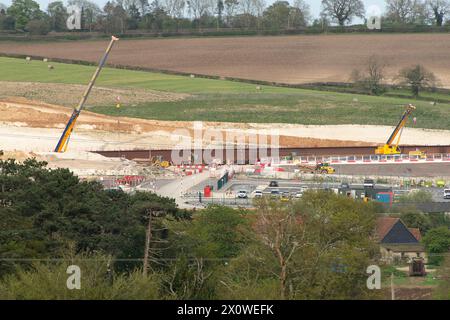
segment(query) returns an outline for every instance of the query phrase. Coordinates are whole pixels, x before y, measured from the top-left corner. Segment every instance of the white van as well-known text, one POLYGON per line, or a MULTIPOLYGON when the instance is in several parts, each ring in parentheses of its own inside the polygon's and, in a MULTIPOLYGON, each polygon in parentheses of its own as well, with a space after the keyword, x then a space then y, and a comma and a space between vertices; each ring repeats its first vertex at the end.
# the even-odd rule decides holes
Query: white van
POLYGON ((248 195, 246 190, 239 190, 237 194, 238 198, 244 199, 248 198, 248 195))
POLYGON ((444 199, 450 199, 450 189, 445 189, 444 192, 444 199))
POLYGON ((261 198, 263 196, 263 192, 260 190, 255 190, 254 193, 254 197, 257 198, 261 198))

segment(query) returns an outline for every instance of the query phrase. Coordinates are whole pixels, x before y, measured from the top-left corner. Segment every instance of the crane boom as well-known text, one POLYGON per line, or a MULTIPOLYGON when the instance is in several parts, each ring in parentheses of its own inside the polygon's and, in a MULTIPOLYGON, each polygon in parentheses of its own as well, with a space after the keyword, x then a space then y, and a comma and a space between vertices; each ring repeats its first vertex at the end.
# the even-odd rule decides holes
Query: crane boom
POLYGON ((406 124, 408 118, 416 108, 416 107, 410 104, 408 105, 401 118, 394 130, 387 141, 385 145, 379 147, 375 150, 375 154, 389 155, 392 154, 400 154, 401 152, 398 146, 400 141, 401 133, 406 124), (397 137, 397 139, 394 146, 394 142, 397 137))
POLYGON ((54 152, 62 152, 66 151, 71 134, 77 119, 84 107, 86 101, 99 74, 102 69, 113 46, 114 42, 120 40, 113 35, 109 44, 103 56, 100 61, 98 66, 93 75, 79 103, 73 112, 55 148, 54 152))

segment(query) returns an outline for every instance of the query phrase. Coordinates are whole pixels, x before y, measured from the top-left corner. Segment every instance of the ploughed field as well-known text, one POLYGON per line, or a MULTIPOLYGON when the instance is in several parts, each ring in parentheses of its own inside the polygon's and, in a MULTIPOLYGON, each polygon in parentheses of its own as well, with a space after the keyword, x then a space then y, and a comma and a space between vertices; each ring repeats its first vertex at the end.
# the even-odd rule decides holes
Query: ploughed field
MULTIPOLYGON (((311 35, 289 36, 193 38, 121 40, 111 52, 109 63, 115 64, 218 76, 262 80, 286 83, 341 82, 348 81, 351 71, 355 68, 363 66, 366 59, 371 55, 378 55, 388 64, 387 75, 392 80, 402 67, 420 63, 435 73, 440 80, 442 87, 450 87, 450 34, 361 34, 339 35, 311 35)), ((90 41, 34 42, 0 42, 0 53, 28 54, 52 58, 64 58, 97 62, 106 47, 108 40, 90 41)))

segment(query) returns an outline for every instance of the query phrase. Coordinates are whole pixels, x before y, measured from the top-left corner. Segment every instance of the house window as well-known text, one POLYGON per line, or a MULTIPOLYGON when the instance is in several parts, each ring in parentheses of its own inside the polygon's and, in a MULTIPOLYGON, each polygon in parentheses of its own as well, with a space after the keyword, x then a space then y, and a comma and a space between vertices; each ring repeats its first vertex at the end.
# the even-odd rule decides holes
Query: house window
POLYGON ((417 257, 420 257, 420 252, 418 252, 416 253, 417 257))

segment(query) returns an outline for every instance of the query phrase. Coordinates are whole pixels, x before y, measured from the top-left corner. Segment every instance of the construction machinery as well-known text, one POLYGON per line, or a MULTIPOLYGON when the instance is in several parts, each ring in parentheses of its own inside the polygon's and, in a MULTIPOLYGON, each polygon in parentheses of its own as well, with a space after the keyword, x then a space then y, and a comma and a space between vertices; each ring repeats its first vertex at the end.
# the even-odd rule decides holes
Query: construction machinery
POLYGON ((331 174, 335 173, 335 169, 328 163, 324 163, 318 162, 315 166, 300 164, 298 164, 298 167, 301 172, 312 173, 331 174))
POLYGON ((410 157, 417 157, 419 159, 426 159, 426 152, 420 150, 416 150, 414 151, 410 151, 409 154, 410 157))
POLYGON ((416 107, 410 104, 406 108, 399 122, 390 136, 385 145, 379 147, 375 149, 375 154, 382 155, 390 155, 401 154, 401 151, 399 147, 400 140, 404 126, 406 125, 408 118, 416 108, 416 107))
POLYGON ((170 167, 171 163, 169 161, 165 160, 163 160, 162 156, 155 156, 151 158, 151 162, 152 166, 163 168, 165 169, 166 168, 170 167))
POLYGON ((70 137, 76 122, 80 114, 84 107, 85 103, 98 76, 103 67, 112 48, 114 43, 120 39, 112 36, 109 44, 103 56, 100 61, 98 66, 93 75, 80 101, 78 105, 74 110, 55 148, 54 152, 66 152, 70 137))

